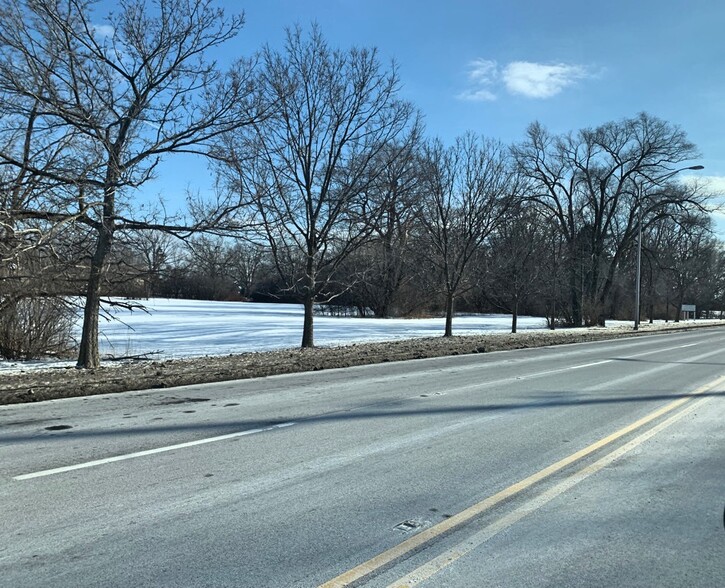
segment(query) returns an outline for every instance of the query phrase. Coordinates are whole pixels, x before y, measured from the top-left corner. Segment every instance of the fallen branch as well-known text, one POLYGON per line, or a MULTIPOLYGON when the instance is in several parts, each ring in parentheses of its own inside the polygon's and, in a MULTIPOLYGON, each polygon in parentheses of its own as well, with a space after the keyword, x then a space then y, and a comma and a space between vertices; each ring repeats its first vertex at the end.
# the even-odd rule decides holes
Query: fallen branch
POLYGON ((104 361, 122 361, 126 360, 141 361, 147 361, 153 358, 149 356, 164 354, 164 350, 156 350, 158 351, 149 352, 136 355, 118 356, 108 356, 103 358, 104 361))

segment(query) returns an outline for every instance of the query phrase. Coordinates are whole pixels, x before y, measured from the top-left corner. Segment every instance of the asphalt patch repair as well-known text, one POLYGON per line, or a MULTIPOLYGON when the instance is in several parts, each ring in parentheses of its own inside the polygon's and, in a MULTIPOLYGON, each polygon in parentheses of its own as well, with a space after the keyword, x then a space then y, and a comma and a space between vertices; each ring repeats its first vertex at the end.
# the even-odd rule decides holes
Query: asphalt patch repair
MULTIPOLYGON (((668 325, 643 325, 637 333, 628 328, 575 329, 467 336, 420 338, 378 343, 363 343, 337 347, 326 347, 247 353, 234 355, 148 361, 108 362, 100 368, 92 370, 81 370, 73 368, 51 368, 4 374, 0 383, 0 404, 10 404, 138 390, 171 388, 177 386, 226 381, 416 359, 480 353, 612 339, 657 333, 676 332, 697 328, 725 326, 723 323, 678 326, 675 322, 668 325)), ((163 403, 175 403, 172 398, 163 403)))

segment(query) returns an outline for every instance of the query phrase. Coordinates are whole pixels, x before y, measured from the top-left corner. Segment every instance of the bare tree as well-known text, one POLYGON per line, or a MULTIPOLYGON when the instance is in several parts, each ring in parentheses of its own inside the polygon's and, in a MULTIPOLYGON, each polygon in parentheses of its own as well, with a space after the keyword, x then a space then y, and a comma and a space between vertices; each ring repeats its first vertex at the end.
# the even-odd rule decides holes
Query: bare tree
POLYGON ((121 236, 121 240, 129 251, 132 259, 128 260, 134 267, 135 278, 143 281, 143 297, 150 298, 157 294, 158 286, 169 256, 172 245, 172 236, 167 232, 160 230, 145 230, 143 231, 133 231, 121 236))
MULTIPOLYGON (((712 277, 715 253, 721 246, 713 236, 711 230, 711 219, 705 214, 686 214, 662 221, 660 229, 661 233, 659 260, 666 274, 669 287, 667 304, 675 307, 675 321, 679 322, 682 304, 690 301, 685 298, 698 296, 712 277)), ((667 313, 669 317, 669 307, 667 313)))
POLYGON ((52 296, 57 285, 56 274, 62 274, 61 257, 56 249, 61 234, 65 232, 66 241, 70 241, 66 230, 68 223, 55 223, 51 219, 28 214, 27 211, 52 195, 62 193, 67 196, 76 189, 63 185, 52 179, 28 172, 31 164, 47 171, 60 160, 67 145, 65 141, 48 141, 48 131, 39 115, 37 100, 24 100, 0 90, 0 152, 11 154, 21 165, 11 166, 0 160, 0 308, 8 307, 23 299, 38 296, 52 296))
POLYGON ((657 179, 671 177, 683 162, 696 156, 696 149, 680 128, 650 115, 643 113, 633 118, 607 123, 593 129, 584 129, 575 134, 552 136, 538 122, 529 127, 526 140, 515 147, 513 151, 521 171, 531 182, 532 198, 548 209, 557 222, 566 244, 570 319, 575 326, 598 321, 612 288, 617 268, 636 237, 639 217, 650 223, 672 213, 672 209, 701 208, 704 196, 699 192, 667 189, 670 184, 657 179), (643 186, 648 188, 647 198, 641 197, 643 186))
POLYGON ((250 241, 246 241, 239 239, 230 249, 232 276, 240 295, 244 298, 248 298, 252 295, 260 272, 268 259, 267 250, 260 244, 250 241))
POLYGON ((332 50, 326 43, 317 27, 313 27, 308 37, 298 28, 288 30, 285 50, 279 53, 268 47, 262 51, 262 91, 268 102, 280 105, 273 116, 235 136, 232 140, 220 146, 220 152, 227 155, 227 163, 221 170, 230 184, 255 203, 263 233, 268 242, 279 274, 304 303, 303 347, 313 347, 313 310, 316 302, 328 300, 341 291, 338 284, 331 288, 343 261, 370 236, 372 220, 379 212, 367 195, 369 187, 386 167, 385 148, 403 132, 413 117, 412 105, 397 99, 399 82, 395 68, 382 69, 375 49, 332 50))
POLYGON ((156 228, 125 215, 128 192, 151 178, 162 155, 173 153, 207 153, 210 141, 225 131, 249 123, 256 115, 250 62, 239 61, 225 74, 205 58, 206 53, 236 36, 243 24, 242 16, 228 17, 209 0, 158 0, 151 9, 144 0, 120 0, 115 11, 103 21, 94 11, 96 3, 86 0, 2 0, 0 7, 0 90, 12 98, 16 107, 42 123, 45 144, 63 145, 62 156, 51 166, 42 165, 34 158, 19 158, 14 151, 0 151, 0 163, 75 189, 68 198, 55 195, 24 213, 58 221, 71 218, 92 228, 96 237, 88 274, 83 329, 77 366, 87 368, 99 366, 98 317, 106 264, 117 231, 156 228))
POLYGON ((536 293, 542 291, 542 280, 545 269, 545 253, 549 238, 547 231, 550 225, 540 211, 534 206, 518 203, 511 208, 490 238, 486 265, 482 268, 476 268, 477 273, 482 274, 480 280, 483 285, 485 298, 497 307, 512 314, 511 333, 517 333, 519 311, 536 293))
POLYGON ((388 145, 381 154, 383 171, 367 190, 374 209, 381 213, 373 225, 369 241, 348 260, 350 271, 362 276, 352 294, 363 314, 368 307, 376 317, 390 317, 402 286, 412 278, 411 255, 411 240, 417 223, 416 208, 421 195, 422 169, 419 137, 422 130, 416 125, 401 143, 388 145))
POLYGON ((52 179, 28 172, 31 162, 45 171, 62 159, 66 143, 62 141, 47 141, 48 131, 39 115, 38 100, 24 100, 0 90, 0 151, 12 154, 21 165, 15 166, 5 165, 0 160, 0 357, 27 359, 69 353, 75 344, 74 335, 76 309, 67 295, 77 293, 75 281, 80 256, 87 250, 87 234, 70 218, 60 223, 43 216, 28 215, 27 210, 49 196, 61 193, 67 195, 77 190, 71 186, 65 186, 52 179))
POLYGON ((456 296, 467 290, 471 286, 466 281, 469 263, 486 239, 497 226, 517 195, 519 189, 507 150, 502 144, 469 133, 457 139, 452 147, 446 149, 440 141, 434 141, 425 149, 424 194, 419 205, 419 219, 426 232, 430 248, 430 260, 439 272, 446 301, 446 319, 444 336, 452 336, 452 321, 456 296))

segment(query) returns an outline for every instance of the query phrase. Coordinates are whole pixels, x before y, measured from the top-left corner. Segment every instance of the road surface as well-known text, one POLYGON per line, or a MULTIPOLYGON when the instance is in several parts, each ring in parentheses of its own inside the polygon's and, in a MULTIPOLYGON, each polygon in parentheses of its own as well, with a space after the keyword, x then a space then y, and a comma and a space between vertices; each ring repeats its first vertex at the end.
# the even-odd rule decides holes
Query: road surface
POLYGON ((114 586, 222 587, 411 586, 725 586, 725 330, 719 328, 604 342, 396 363, 227 383, 0 407, 0 585, 9 587, 114 586))

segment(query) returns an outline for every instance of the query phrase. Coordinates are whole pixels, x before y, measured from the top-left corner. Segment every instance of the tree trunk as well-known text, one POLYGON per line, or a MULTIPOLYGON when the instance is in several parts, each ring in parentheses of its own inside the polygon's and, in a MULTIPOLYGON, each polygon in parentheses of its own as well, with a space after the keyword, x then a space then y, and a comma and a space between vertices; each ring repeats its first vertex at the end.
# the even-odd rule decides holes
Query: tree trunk
POLYGON ((446 296, 446 313, 445 328, 444 337, 452 337, 452 324, 454 304, 454 297, 453 292, 448 292, 446 296))
POLYGON ((677 305, 675 309, 675 317, 674 322, 679 324, 682 311, 682 305, 684 301, 684 290, 680 290, 678 294, 678 298, 677 305))
POLYGON ((119 177, 117 161, 120 148, 116 144, 112 157, 107 166, 106 172, 103 205, 101 212, 101 222, 97 228, 98 234, 95 251, 92 258, 87 288, 79 356, 75 367, 85 369, 94 369, 100 367, 100 356, 98 342, 98 329, 100 305, 101 287, 105 271, 105 260, 111 250, 115 231, 115 202, 116 184, 119 177))
MULTIPOLYGON (((569 282, 571 306, 571 312, 572 326, 577 327, 582 327, 582 310, 581 305, 580 290, 577 278, 576 265, 574 261, 570 261, 569 276, 569 282)), ((570 259, 574 260, 575 256, 571 256, 570 259)))
POLYGON ((670 305, 669 294, 666 295, 665 315, 665 322, 668 323, 669 321, 669 315, 670 305))
POLYGON ((518 308, 519 305, 518 300, 518 296, 515 296, 512 306, 512 327, 511 332, 516 334, 517 330, 518 308))
POLYGON ((314 332, 313 321, 314 299, 312 295, 305 296, 304 305, 304 315, 303 332, 301 346, 303 348, 312 348, 314 345, 314 332))
POLYGON ((549 328, 553 331, 556 327, 556 304, 554 300, 553 299, 549 308, 550 312, 549 328))
POLYGON ((113 234, 112 223, 101 228, 97 241, 95 253, 92 259, 87 288, 81 339, 78 358, 76 367, 80 369, 94 369, 100 367, 100 357, 98 339, 101 286, 103 280, 105 259, 111 249, 113 234))
POLYGON ((303 330, 301 348, 310 348, 314 347, 314 332, 313 315, 315 299, 316 275, 315 252, 314 246, 308 245, 308 249, 306 263, 306 273, 303 293, 304 315, 303 330))

